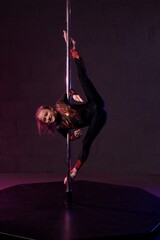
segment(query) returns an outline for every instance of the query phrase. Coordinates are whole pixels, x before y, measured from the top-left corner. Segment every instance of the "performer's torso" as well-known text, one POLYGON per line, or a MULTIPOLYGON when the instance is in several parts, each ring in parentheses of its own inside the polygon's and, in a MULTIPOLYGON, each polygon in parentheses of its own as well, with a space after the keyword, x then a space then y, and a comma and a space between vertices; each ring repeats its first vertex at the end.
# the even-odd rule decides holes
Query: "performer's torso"
POLYGON ((90 121, 90 115, 87 108, 85 104, 81 105, 69 105, 63 102, 58 102, 56 105, 57 117, 56 122, 58 127, 61 128, 65 128, 72 129, 85 127, 89 125, 90 121))

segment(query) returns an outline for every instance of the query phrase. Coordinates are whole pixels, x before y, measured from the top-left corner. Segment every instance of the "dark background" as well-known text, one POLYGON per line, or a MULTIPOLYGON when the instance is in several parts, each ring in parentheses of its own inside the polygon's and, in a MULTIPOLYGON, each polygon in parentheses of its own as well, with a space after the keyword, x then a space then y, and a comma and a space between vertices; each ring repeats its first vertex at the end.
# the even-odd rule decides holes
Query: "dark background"
MULTIPOLYGON (((82 176, 90 173, 95 175, 120 174, 160 174, 160 129, 159 125, 160 117, 160 77, 160 2, 155 0, 72 0, 72 22, 71 26, 72 34, 77 42, 77 48, 85 60, 89 77, 104 98, 108 114, 108 122, 95 140, 88 160, 81 171, 82 176)), ((54 136, 38 136, 35 115, 36 110, 41 104, 53 105, 65 90, 65 77, 66 49, 62 32, 66 25, 66 0, 0 0, 0 7, 0 130, 0 173, 64 173, 66 166, 66 141, 58 133, 54 136)), ((83 93, 78 83, 74 65, 72 65, 72 87, 84 97, 83 93)), ((78 155, 81 140, 72 144, 72 158, 74 163, 78 155)))

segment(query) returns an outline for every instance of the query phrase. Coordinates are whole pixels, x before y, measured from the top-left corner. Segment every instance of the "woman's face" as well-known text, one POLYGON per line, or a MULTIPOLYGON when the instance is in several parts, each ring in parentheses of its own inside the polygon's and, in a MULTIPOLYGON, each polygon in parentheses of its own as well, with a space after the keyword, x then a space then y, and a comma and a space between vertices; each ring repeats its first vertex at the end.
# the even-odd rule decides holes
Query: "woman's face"
POLYGON ((38 116, 39 120, 45 123, 50 124, 48 123, 53 123, 55 120, 55 115, 53 110, 49 109, 43 109, 39 112, 38 116))

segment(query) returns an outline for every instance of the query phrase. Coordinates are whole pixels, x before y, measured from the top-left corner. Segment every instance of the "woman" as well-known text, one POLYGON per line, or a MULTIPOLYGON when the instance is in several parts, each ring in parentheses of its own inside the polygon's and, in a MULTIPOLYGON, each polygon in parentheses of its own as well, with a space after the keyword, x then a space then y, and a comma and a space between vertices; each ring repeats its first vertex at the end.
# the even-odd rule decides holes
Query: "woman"
MULTIPOLYGON (((71 55, 72 59, 74 59, 77 69, 79 80, 87 99, 86 103, 72 104, 67 99, 66 93, 63 98, 57 102, 54 108, 47 106, 43 106, 39 107, 36 113, 36 117, 39 131, 39 133, 47 132, 48 133, 52 133, 56 130, 65 137, 66 137, 69 130, 72 129, 74 131, 72 135, 70 133, 70 140, 72 141, 78 139, 82 135, 81 128, 88 127, 88 129, 82 143, 82 147, 75 165, 71 171, 70 175, 73 180, 77 173, 87 159, 90 151, 91 146, 96 137, 106 122, 107 118, 106 112, 104 108, 104 104, 103 100, 89 79, 87 75, 86 69, 83 61, 75 47, 75 42, 71 37, 71 55)), ((79 95, 77 95, 71 88, 70 95, 74 100, 79 102, 83 102, 79 95)), ((67 182, 67 176, 64 180, 64 184, 68 183, 67 182)), ((64 38, 66 42, 66 33, 64 30, 64 38)))

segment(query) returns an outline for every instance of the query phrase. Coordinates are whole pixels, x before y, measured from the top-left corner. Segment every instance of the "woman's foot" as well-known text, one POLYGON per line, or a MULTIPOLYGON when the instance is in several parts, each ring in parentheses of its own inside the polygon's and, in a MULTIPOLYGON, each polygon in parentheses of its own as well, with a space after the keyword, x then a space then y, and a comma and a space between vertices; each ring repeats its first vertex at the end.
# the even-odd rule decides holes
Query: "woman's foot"
POLYGON ((76 48, 76 42, 72 37, 71 39, 71 50, 75 50, 76 48))
MULTIPOLYGON (((75 168, 73 168, 70 173, 70 176, 72 180, 76 177, 77 171, 77 169, 75 168)), ((64 182, 65 186, 67 184, 68 180, 67 176, 66 178, 65 176, 64 182)))
MULTIPOLYGON (((71 51, 76 49, 75 45, 76 47, 76 42, 71 36, 70 41, 70 47, 71 51)), ((63 31, 63 36, 66 43, 67 43, 67 33, 64 29, 63 31)))
MULTIPOLYGON (((76 42, 71 36, 70 41, 70 52, 73 59, 76 59, 74 58, 79 59, 80 57, 77 51, 76 50, 76 42)), ((66 43, 67 41, 67 33, 64 29, 63 31, 63 36, 66 43)))

